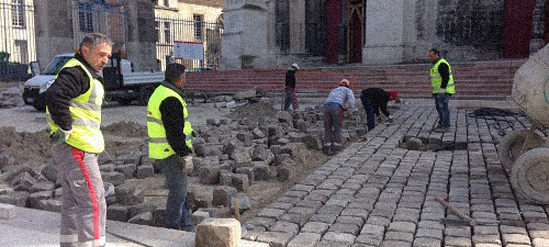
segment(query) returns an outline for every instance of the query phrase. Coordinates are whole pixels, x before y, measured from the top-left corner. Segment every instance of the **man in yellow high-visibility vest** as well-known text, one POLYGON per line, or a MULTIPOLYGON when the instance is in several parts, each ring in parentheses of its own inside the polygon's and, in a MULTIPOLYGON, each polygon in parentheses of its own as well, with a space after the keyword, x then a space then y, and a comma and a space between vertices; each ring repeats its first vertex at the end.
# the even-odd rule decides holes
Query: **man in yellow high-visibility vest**
POLYGON ((166 184, 169 191, 166 208, 165 219, 167 228, 189 231, 192 231, 194 227, 191 220, 189 209, 186 202, 187 186, 184 157, 189 157, 192 153, 192 139, 193 130, 190 123, 187 119, 188 116, 187 105, 182 97, 186 79, 185 65, 173 63, 167 66, 165 74, 165 81, 159 86, 158 86, 149 99, 147 109, 147 125, 149 141, 149 157, 156 160, 156 165, 161 170, 165 177, 166 184))
POLYGON ((87 246, 105 246, 106 203, 103 183, 98 164, 98 154, 104 150, 104 140, 100 129, 101 119, 101 108, 104 92, 101 72, 111 58, 112 43, 108 37, 98 33, 85 35, 80 45, 78 53, 63 66, 52 85, 46 92, 46 105, 47 121, 51 130, 50 138, 53 144, 52 151, 52 157, 60 176, 63 193, 62 197, 60 243, 60 247, 87 246))
POLYGON ((432 89, 432 93, 435 100, 435 104, 439 117, 438 125, 432 130, 441 133, 448 132, 450 128, 450 113, 448 105, 449 104, 449 100, 455 93, 454 77, 453 76, 450 64, 443 58, 441 58, 438 50, 434 48, 428 51, 428 56, 433 65, 430 71, 430 82, 432 89))

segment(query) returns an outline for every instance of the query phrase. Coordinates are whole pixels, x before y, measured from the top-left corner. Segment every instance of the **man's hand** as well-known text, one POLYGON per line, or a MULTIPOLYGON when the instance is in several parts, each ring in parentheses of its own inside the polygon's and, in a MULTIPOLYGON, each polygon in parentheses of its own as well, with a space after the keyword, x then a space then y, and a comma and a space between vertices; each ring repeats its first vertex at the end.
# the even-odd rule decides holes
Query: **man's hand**
POLYGON ((58 145, 67 141, 69 137, 73 130, 73 129, 67 131, 60 128, 56 131, 57 132, 52 133, 49 138, 53 145, 58 145))
POLYGON ((440 88, 440 90, 439 94, 441 95, 445 95, 445 88, 440 88))
POLYGON ((192 173, 193 169, 193 157, 192 155, 188 155, 184 157, 183 156, 184 170, 187 175, 190 175, 192 173))

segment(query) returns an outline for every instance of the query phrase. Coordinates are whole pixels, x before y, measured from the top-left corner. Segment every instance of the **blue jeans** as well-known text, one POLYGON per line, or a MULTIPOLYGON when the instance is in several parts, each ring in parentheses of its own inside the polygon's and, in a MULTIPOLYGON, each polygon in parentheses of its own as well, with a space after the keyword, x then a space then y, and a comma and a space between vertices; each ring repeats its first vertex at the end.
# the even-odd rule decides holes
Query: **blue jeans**
POLYGON ((439 125, 443 127, 449 127, 450 125, 450 115, 449 106, 448 108, 449 101, 452 95, 447 93, 443 95, 437 94, 433 94, 434 100, 435 98, 435 103, 436 109, 439 115, 439 125))
POLYGON ((192 231, 194 227, 191 219, 189 210, 186 199, 187 191, 187 180, 184 168, 184 160, 176 155, 173 155, 165 159, 158 161, 158 166, 165 176, 166 185, 169 191, 167 202, 165 215, 166 227, 169 228, 188 231, 192 231))

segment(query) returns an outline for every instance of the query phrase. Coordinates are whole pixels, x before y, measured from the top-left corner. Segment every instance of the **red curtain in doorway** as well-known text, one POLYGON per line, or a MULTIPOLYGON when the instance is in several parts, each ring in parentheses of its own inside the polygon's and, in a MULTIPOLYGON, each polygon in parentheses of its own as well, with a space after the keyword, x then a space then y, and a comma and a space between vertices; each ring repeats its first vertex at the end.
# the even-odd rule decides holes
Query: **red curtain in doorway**
POLYGON ((535 0, 505 0, 504 42, 504 56, 510 58, 525 58, 529 56, 529 45, 531 36, 532 24, 532 13, 535 6, 535 0))
POLYGON ((339 27, 341 23, 342 19, 342 0, 327 0, 325 5, 326 21, 326 62, 329 63, 334 64, 338 62, 339 46, 339 27))

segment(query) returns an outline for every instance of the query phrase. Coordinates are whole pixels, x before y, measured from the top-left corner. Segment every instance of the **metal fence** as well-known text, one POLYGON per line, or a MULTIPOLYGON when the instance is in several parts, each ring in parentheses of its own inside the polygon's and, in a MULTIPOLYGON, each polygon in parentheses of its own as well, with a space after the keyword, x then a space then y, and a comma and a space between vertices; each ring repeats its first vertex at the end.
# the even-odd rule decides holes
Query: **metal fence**
POLYGON ((174 41, 185 42, 202 42, 204 46, 204 60, 188 59, 176 59, 176 62, 183 64, 190 70, 215 69, 219 69, 219 61, 221 54, 221 35, 223 32, 223 24, 219 22, 205 22, 197 19, 193 20, 168 17, 156 17, 157 43, 157 60, 161 69, 165 71, 166 61, 167 57, 173 54, 174 41))
POLYGON ((35 33, 34 18, 34 8, 32 4, 26 4, 21 0, 14 0, 7 3, 0 3, 0 79, 25 79, 28 75, 28 64, 32 61, 36 60, 35 33))

